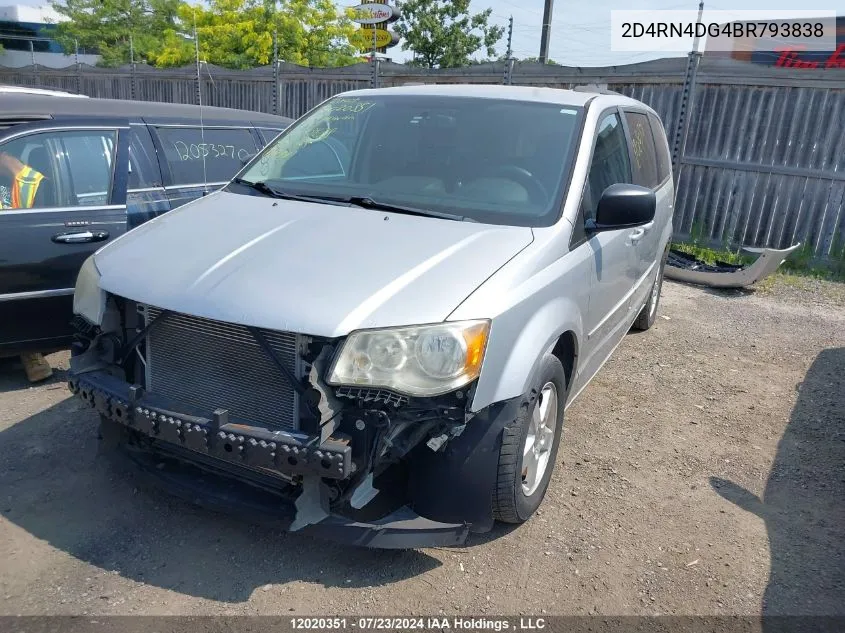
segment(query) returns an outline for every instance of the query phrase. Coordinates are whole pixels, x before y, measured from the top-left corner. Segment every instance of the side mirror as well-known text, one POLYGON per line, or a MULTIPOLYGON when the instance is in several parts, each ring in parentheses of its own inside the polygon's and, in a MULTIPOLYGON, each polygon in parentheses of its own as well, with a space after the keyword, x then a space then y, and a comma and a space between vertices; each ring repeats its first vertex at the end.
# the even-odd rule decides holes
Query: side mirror
POLYGON ((590 232, 596 232, 637 227, 651 222, 655 218, 656 204, 656 196, 651 189, 636 185, 619 183, 612 185, 605 189, 599 201, 595 220, 591 219, 587 220, 585 228, 590 232))

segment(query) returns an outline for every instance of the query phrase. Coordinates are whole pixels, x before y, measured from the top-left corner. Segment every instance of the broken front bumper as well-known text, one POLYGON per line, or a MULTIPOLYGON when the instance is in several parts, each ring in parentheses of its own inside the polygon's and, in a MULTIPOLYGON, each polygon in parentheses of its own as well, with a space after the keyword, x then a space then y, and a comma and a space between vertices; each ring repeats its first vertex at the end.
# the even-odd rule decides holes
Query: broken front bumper
MULTIPOLYGON (((167 490, 168 494, 212 511, 230 515, 234 513, 250 522, 288 531, 295 520, 296 511, 292 503, 236 479, 194 468, 182 462, 146 452, 130 451, 129 455, 139 474, 154 486, 167 490)), ((466 524, 437 522, 420 516, 406 506, 380 519, 364 522, 333 514, 318 523, 301 528, 300 533, 348 545, 381 549, 412 549, 422 547, 442 547, 457 546, 464 543, 471 528, 466 524)))
POLYGON ((717 288, 741 288, 753 285, 763 280, 775 271, 789 255, 801 246, 800 242, 786 249, 779 249, 748 247, 742 249, 747 252, 758 255, 757 259, 747 266, 724 263, 710 265, 676 249, 671 249, 665 270, 665 277, 684 282, 704 285, 717 288))
MULTIPOLYGON (((166 402, 101 370, 70 374, 69 389, 104 417, 170 448, 169 453, 175 451, 289 477, 295 475, 314 475, 328 479, 346 479, 352 472, 351 448, 346 441, 331 438, 319 444, 319 438, 227 422, 225 412, 216 412, 212 419, 177 412, 166 402)), ((137 453, 132 457, 142 471, 164 484, 168 492, 209 508, 226 512, 237 510, 242 514, 252 514, 263 522, 271 516, 280 528, 289 529, 294 517, 293 506, 276 495, 260 494, 249 484, 219 475, 199 474, 184 466, 169 465, 150 454, 137 453), (215 479, 215 485, 209 485, 209 476, 215 479)), ((387 549, 458 545, 464 542, 470 530, 469 522, 436 521, 424 518, 405 506, 388 515, 373 521, 363 522, 332 514, 318 523, 304 527, 303 532, 354 545, 387 549)))

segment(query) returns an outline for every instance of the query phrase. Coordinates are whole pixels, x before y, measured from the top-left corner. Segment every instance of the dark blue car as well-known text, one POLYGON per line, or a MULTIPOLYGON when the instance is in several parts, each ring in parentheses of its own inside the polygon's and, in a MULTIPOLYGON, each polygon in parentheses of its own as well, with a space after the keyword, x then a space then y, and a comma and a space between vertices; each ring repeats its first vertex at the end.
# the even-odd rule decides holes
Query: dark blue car
POLYGON ((66 347, 71 341, 72 296, 77 273, 83 261, 98 248, 144 222, 226 184, 246 162, 291 123, 291 119, 260 113, 221 108, 0 91, 0 355, 28 351, 46 352, 66 347))

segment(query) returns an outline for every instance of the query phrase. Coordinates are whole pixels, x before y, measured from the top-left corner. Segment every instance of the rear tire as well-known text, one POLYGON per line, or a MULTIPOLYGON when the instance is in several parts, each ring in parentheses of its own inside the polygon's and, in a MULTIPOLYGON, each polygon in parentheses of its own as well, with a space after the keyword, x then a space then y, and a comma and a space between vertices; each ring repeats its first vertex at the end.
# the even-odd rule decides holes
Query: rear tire
POLYGON ((646 331, 651 328, 656 320, 661 290, 664 277, 664 271, 668 255, 668 247, 661 258, 659 269, 651 290, 645 304, 633 324, 632 329, 639 331, 646 331))
POLYGON ((493 515, 497 521, 514 524, 523 523, 533 515, 544 498, 554 467, 563 427, 565 399, 567 393, 565 372, 559 359, 550 354, 543 359, 537 385, 523 404, 516 419, 504 428, 498 464, 497 482, 493 495, 493 515))

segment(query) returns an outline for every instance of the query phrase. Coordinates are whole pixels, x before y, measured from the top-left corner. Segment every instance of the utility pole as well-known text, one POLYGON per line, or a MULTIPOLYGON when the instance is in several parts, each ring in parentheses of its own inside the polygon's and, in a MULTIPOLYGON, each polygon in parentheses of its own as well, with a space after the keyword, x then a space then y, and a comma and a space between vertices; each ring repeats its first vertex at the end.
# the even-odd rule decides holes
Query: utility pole
POLYGON ((550 34, 553 10, 553 0, 545 0, 540 50, 539 59, 539 63, 546 64, 548 60, 550 34))
POLYGON ((507 46, 507 50, 505 62, 504 81, 504 85, 511 85, 512 81, 512 71, 513 67, 512 46, 513 24, 513 16, 511 15, 509 19, 507 46))

